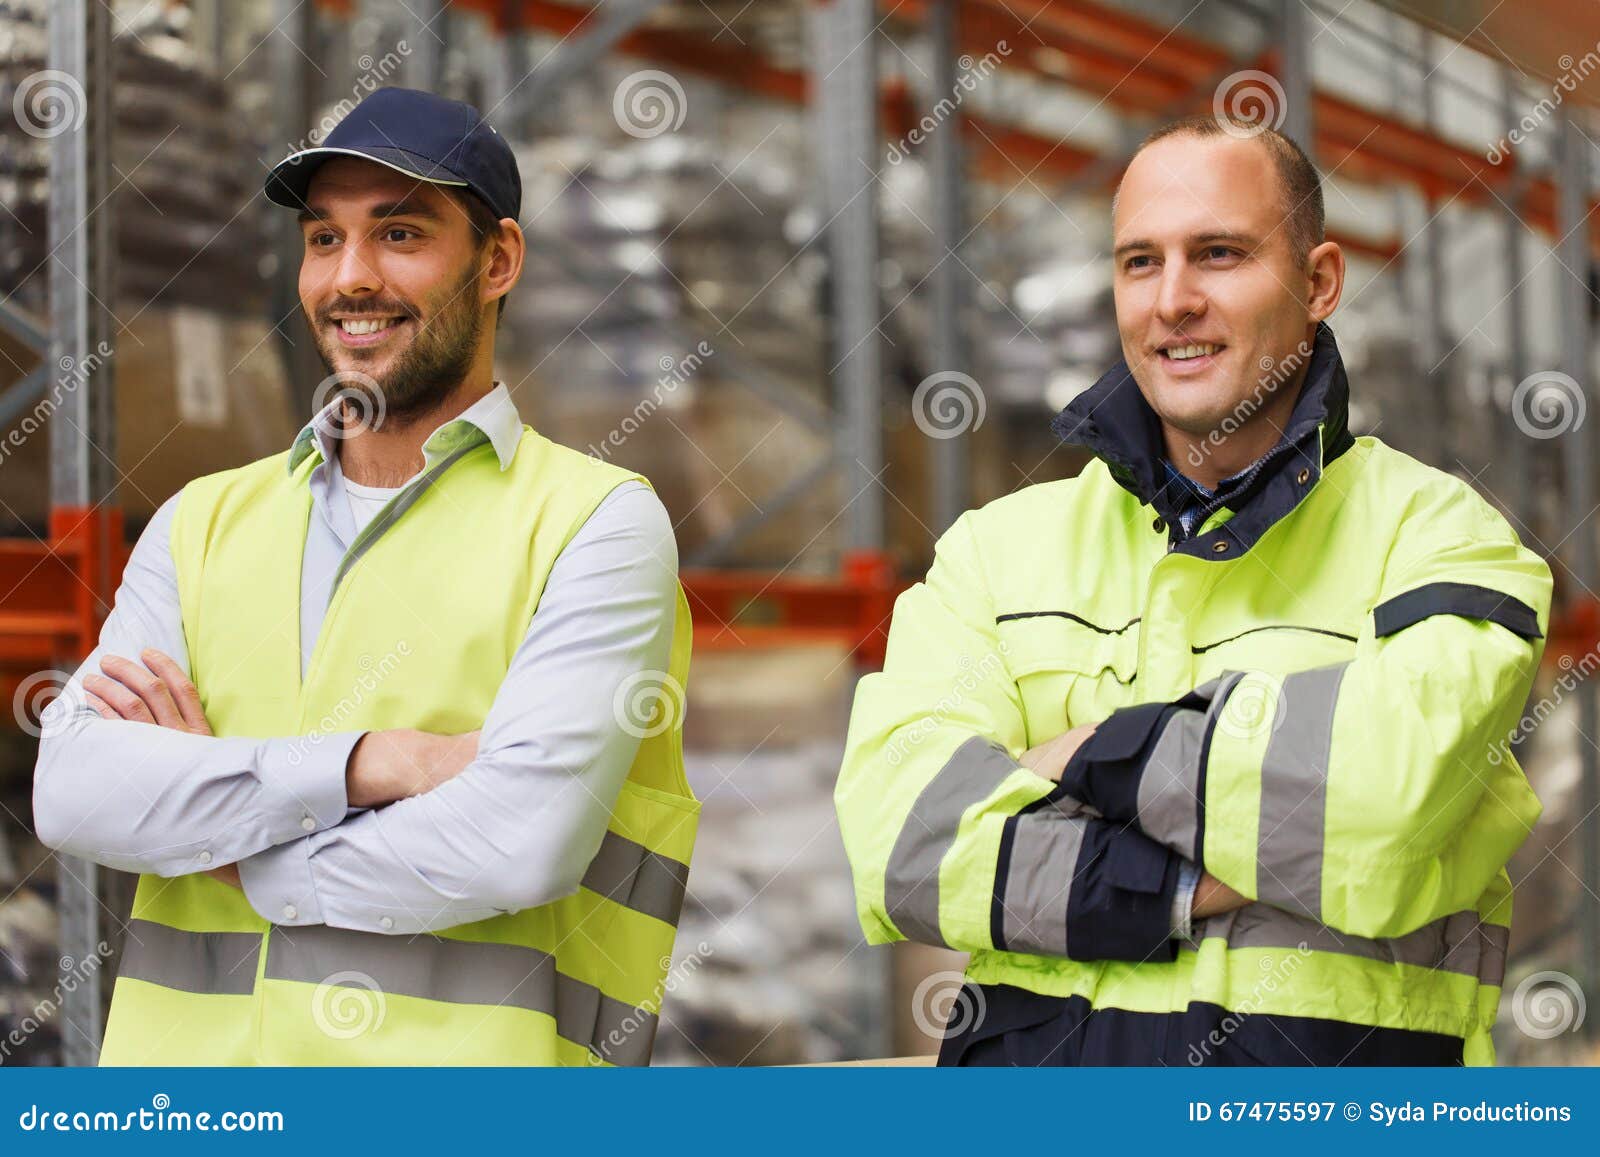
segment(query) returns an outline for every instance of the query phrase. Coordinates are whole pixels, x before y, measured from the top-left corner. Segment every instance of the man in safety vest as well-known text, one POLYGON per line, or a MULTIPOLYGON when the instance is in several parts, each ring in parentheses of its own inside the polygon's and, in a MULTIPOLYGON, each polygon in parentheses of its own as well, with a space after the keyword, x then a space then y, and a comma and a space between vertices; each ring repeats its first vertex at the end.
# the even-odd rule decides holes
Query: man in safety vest
POLYGON ((962 517, 940 540, 930 573, 897 602, 884 669, 859 684, 836 801, 868 942, 912 939, 972 953, 939 1059, 946 1064, 1488 1064, 1512 909, 1507 865, 1541 808, 1504 741, 1522 710, 1541 655, 1551 592, 1549 568, 1467 484, 1347 429, 1348 381, 1327 319, 1339 303, 1346 270, 1340 248, 1325 239, 1319 176, 1300 149, 1280 133, 1198 117, 1153 133, 1128 166, 1113 208, 1115 306, 1124 360, 1060 413, 1053 430, 1096 456, 1077 478, 1028 487, 962 517))
POLYGON ((491 377, 498 313, 524 267, 520 180, 513 152, 473 107, 421 92, 386 88, 365 99, 319 146, 294 153, 269 173, 267 198, 298 211, 304 238, 299 297, 335 390, 286 452, 190 483, 162 506, 137 543, 98 646, 47 717, 34 788, 37 831, 46 844, 140 876, 101 1056, 106 1065, 648 1064, 699 811, 683 775, 680 728, 691 632, 668 514, 642 478, 549 442, 522 423, 507 387, 491 377))

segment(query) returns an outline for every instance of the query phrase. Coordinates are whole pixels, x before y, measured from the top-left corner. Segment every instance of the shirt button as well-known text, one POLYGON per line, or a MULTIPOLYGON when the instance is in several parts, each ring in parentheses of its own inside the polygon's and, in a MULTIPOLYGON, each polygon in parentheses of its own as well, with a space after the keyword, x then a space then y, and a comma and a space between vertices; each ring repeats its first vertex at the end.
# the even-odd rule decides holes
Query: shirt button
POLYGON ((211 852, 207 851, 202 851, 198 857, 200 863, 205 864, 212 862, 213 857, 211 852))
POLYGON ((1153 520, 1152 527, 1153 531, 1162 532, 1165 528, 1165 524, 1163 519, 1158 517, 1153 520))
POLYGON ((380 920, 380 925, 383 929, 388 930, 392 929, 394 925, 394 922, 392 918, 388 916, 383 916, 380 920))
POLYGON ((1308 468, 1302 468, 1299 472, 1296 479, 1298 484, 1303 485, 1310 479, 1310 472, 1308 468))
POLYGON ((314 818, 308 815, 303 818, 300 824, 301 828, 305 831, 310 832, 314 830, 316 826, 314 818))
POLYGON ((298 914, 297 908, 291 904, 286 904, 282 910, 284 918, 290 920, 297 918, 298 914))

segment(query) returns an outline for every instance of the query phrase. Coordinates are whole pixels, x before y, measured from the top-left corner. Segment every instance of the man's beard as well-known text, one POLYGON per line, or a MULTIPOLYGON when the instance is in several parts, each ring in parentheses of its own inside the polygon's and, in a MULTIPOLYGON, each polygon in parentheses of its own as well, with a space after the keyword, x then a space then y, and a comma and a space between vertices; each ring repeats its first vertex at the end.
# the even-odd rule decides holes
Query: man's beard
MULTIPOLYGON (((372 412, 383 416, 381 421, 400 420, 432 410, 464 380, 475 357, 483 328, 483 317, 474 290, 478 276, 477 268, 471 268, 446 297, 446 303, 424 324, 419 324, 410 345, 398 354, 391 368, 381 375, 368 375, 376 382, 379 397, 372 400, 372 412)), ((324 315, 335 311, 416 318, 416 309, 399 307, 372 308, 370 303, 335 302, 324 308, 320 321, 312 321, 311 328, 319 357, 330 374, 357 372, 366 375, 361 351, 350 351, 336 345, 337 337, 324 337, 324 326, 332 322, 324 315), (340 366, 338 354, 349 360, 340 366)), ((363 383, 346 379, 344 388, 367 393, 372 391, 363 383)))

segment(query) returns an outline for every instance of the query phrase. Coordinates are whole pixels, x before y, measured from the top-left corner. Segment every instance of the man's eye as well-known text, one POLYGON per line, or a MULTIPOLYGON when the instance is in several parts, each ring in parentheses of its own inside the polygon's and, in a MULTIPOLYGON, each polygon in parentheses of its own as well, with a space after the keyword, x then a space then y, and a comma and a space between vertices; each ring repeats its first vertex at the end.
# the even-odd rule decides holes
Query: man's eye
POLYGON ((323 247, 331 243, 335 240, 334 235, 325 231, 312 234, 309 239, 309 244, 313 247, 323 247))
POLYGON ((1146 263, 1152 262, 1152 258, 1146 255, 1133 256, 1128 259, 1125 267, 1130 270, 1146 267, 1146 263))
POLYGON ((400 227, 391 227, 385 231, 385 239, 389 241, 398 243, 415 238, 417 234, 412 230, 400 227))
POLYGON ((1211 246, 1206 251, 1207 258, 1214 260, 1225 260, 1235 255, 1235 251, 1230 248, 1223 246, 1211 246))

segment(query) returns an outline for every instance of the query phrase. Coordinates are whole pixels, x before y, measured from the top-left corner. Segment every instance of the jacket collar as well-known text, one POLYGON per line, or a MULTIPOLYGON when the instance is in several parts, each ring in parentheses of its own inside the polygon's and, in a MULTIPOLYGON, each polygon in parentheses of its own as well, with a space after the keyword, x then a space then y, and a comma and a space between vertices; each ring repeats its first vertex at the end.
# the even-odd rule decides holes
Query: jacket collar
MULTIPOLYGON (((435 429, 424 444, 425 469, 438 459, 467 444, 488 441, 493 446, 502 472, 510 466, 522 436, 522 420, 505 384, 498 381, 491 390, 456 416, 435 429)), ((317 453, 324 462, 336 456, 335 443, 338 437, 332 413, 341 399, 335 398, 322 408, 299 432, 289 453, 288 472, 292 475, 309 455, 317 453)))
MULTIPOLYGON (((1219 528, 1176 545, 1173 550, 1210 558, 1235 558, 1296 505, 1320 478, 1324 468, 1354 443, 1348 429, 1348 382, 1331 328, 1320 322, 1315 332, 1306 375, 1282 437, 1277 444, 1243 474, 1234 485, 1221 488, 1207 508, 1204 517, 1225 506, 1234 512, 1233 518, 1219 528)), ((1064 443, 1082 445, 1104 461, 1116 482, 1172 524, 1184 502, 1168 482, 1162 466, 1165 449, 1157 417, 1143 397, 1124 360, 1073 401, 1052 421, 1052 429, 1064 443)))

